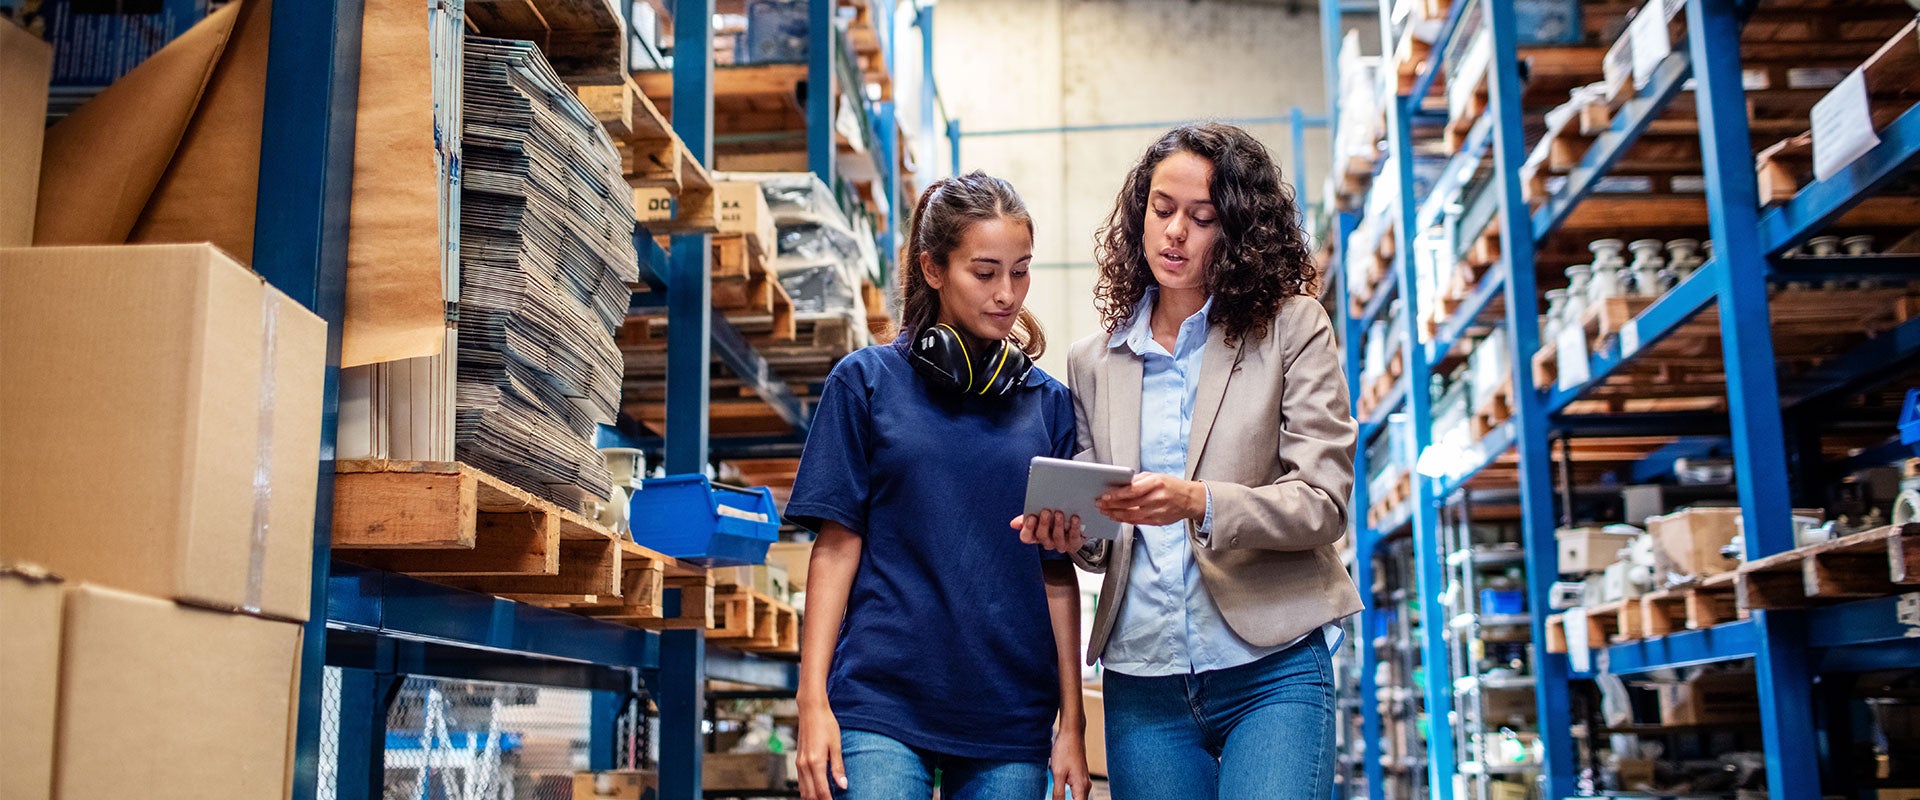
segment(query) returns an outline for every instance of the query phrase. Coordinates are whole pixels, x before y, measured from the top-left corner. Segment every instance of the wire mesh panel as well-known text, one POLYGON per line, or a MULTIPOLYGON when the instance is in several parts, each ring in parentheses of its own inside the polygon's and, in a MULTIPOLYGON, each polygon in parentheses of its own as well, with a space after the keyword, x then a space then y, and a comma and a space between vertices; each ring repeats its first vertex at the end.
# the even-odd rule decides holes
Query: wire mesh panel
POLYGON ((570 800, 572 772, 586 768, 592 694, 586 691, 412 677, 407 679, 388 714, 384 786, 385 800, 570 800))
POLYGON ((336 800, 338 794, 337 779, 340 746, 340 717, 343 676, 340 669, 335 667, 326 667, 323 672, 321 707, 320 742, 316 790, 316 800, 336 800))

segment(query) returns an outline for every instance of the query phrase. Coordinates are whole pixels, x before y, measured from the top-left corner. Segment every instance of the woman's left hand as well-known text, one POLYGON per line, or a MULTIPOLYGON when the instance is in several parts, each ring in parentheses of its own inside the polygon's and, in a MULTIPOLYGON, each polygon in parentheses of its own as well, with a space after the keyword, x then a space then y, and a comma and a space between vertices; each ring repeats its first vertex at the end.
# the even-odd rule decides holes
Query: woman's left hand
POLYGON ((1091 780, 1085 752, 1084 733, 1080 731, 1064 730, 1056 734, 1050 764, 1053 780, 1053 800, 1065 800, 1067 789, 1071 789, 1073 800, 1087 800, 1091 792, 1091 780))
POLYGON ((1206 505, 1206 490, 1203 483, 1156 473, 1139 473, 1130 485, 1107 492, 1096 499, 1096 505, 1103 514, 1121 523, 1150 526, 1167 525, 1190 520, 1197 522, 1204 518, 1206 505))

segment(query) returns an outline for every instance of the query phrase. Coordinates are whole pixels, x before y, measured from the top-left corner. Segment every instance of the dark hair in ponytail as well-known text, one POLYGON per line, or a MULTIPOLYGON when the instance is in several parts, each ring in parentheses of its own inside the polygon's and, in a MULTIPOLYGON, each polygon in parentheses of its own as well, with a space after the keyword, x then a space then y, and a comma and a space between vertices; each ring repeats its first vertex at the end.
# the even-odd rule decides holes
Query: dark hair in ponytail
MULTIPOLYGON (((934 268, 945 269, 970 225, 1002 217, 1024 224, 1031 236, 1033 229, 1031 218, 1022 200, 1008 182, 976 170, 968 174, 940 179, 924 190, 910 219, 901 276, 902 296, 901 328, 914 335, 935 323, 941 310, 939 293, 927 282, 921 258, 924 253, 934 268)), ((1037 319, 1023 306, 1009 339, 1032 359, 1042 356, 1047 342, 1037 319)))

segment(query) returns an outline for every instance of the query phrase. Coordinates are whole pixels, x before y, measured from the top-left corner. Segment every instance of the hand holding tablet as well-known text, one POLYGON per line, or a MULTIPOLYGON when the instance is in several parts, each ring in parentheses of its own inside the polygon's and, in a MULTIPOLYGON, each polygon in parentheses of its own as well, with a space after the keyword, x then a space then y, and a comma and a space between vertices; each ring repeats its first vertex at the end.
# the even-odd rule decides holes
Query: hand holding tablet
POLYGON ((1079 516, 1086 538, 1096 540, 1113 540, 1119 536, 1121 524, 1099 512, 1096 502, 1099 497, 1112 489, 1129 485, 1135 472, 1128 467, 1035 456, 1031 461, 1024 513, 1030 516, 1051 510, 1063 512, 1067 518, 1079 516))

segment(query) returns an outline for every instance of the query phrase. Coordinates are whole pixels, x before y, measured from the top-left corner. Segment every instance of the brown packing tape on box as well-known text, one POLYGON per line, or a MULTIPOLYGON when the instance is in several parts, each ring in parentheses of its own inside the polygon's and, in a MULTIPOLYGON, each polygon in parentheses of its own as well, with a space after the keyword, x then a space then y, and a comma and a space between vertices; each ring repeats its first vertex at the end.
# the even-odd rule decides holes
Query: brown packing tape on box
POLYGON ((8 21, 0 18, 0 141, 6 144, 0 148, 0 247, 26 246, 32 244, 52 58, 52 49, 47 43, 8 21))
POLYGON ((0 509, 0 559, 40 563, 66 576, 219 608, 244 609, 289 619, 307 618, 326 336, 324 323, 208 244, 0 249, 0 364, 0 442, 0 509))
POLYGON ((138 797, 150 800, 268 800, 285 797, 290 781, 301 632, 300 625, 202 609, 96 586, 40 579, 0 570, 0 650, 9 666, 27 664, 30 669, 0 673, 9 695, 0 708, 0 730, 8 734, 0 758, 0 796, 14 799, 138 797), (136 747, 113 747, 110 742, 138 742, 136 747))
MULTIPOLYGON (((247 264, 252 256, 271 13, 269 0, 244 0, 213 13, 47 132, 34 241, 39 244, 177 243, 211 241, 247 264)), ((445 314, 431 88, 432 73, 427 5, 396 0, 368 0, 364 14, 342 359, 345 366, 435 355, 440 351, 445 314)))

